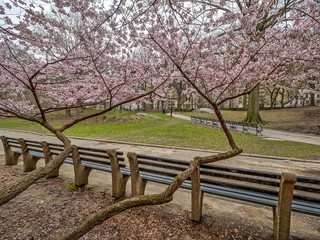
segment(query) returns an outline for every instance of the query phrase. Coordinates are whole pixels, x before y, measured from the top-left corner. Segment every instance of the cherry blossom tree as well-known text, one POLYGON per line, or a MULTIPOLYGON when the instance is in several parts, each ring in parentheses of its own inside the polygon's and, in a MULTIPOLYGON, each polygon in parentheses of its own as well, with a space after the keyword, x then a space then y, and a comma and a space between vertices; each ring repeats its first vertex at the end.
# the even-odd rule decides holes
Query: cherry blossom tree
MULTIPOLYGON (((126 26, 141 42, 150 51, 157 51, 159 56, 165 59, 166 65, 176 69, 175 74, 185 81, 213 107, 232 149, 221 156, 210 156, 206 158, 199 158, 191 164, 189 168, 178 176, 162 194, 156 195, 136 197, 120 202, 116 206, 108 208, 95 215, 72 232, 68 236, 80 236, 81 231, 112 216, 114 212, 140 205, 151 204, 158 204, 170 201, 173 193, 198 165, 232 157, 241 153, 228 129, 218 107, 224 102, 250 93, 262 85, 274 83, 278 75, 284 71, 288 65, 301 66, 305 71, 299 71, 293 80, 297 84, 302 81, 306 81, 306 71, 313 76, 317 76, 318 60, 314 55, 310 56, 306 51, 313 51, 318 57, 318 46, 306 47, 310 34, 302 31, 306 24, 313 24, 319 17, 319 4, 313 1, 287 1, 283 4, 273 1, 251 1, 244 3, 237 1, 167 1, 163 2, 153 1, 137 1, 132 6, 129 19, 133 19, 126 26), (302 38, 295 36, 297 31, 302 34, 302 38), (306 70, 307 65, 310 69, 306 70)), ((319 34, 314 34, 313 39, 319 38, 319 34)))
POLYGON ((93 1, 89 3, 85 1, 55 1, 48 5, 45 0, 35 5, 34 1, 27 2, 15 1, 7 1, 5 7, 1 6, 0 51, 1 60, 0 65, 0 80, 2 88, 0 99, 0 115, 6 117, 14 117, 38 123, 56 135, 65 144, 65 150, 51 163, 45 167, 37 169, 22 180, 1 191, 0 196, 1 204, 5 203, 25 189, 33 182, 46 175, 62 163, 72 150, 71 142, 62 132, 85 119, 101 115, 123 104, 143 98, 164 88, 172 73, 172 69, 160 67, 164 63, 156 60, 149 52, 148 57, 154 59, 147 62, 133 55, 137 43, 128 37, 121 27, 122 22, 118 21, 120 4, 107 9, 101 3, 93 1), (107 102, 107 108, 101 111, 72 120, 59 128, 54 128, 46 116, 50 113, 70 108, 76 108, 94 105, 107 102), (8 18, 10 11, 18 11, 18 15, 13 18, 8 18), (140 84, 149 85, 147 89, 143 90, 140 84))
MULTIPOLYGON (((159 194, 138 196, 121 201, 99 212, 61 239, 77 239, 96 225, 120 212, 136 206, 162 204, 171 201, 174 193, 199 165, 230 158, 241 153, 226 125, 218 106, 225 102, 250 93, 260 85, 268 84, 272 85, 279 73, 289 64, 299 66, 303 69, 292 79, 296 82, 317 79, 319 75, 319 27, 311 27, 319 21, 319 4, 314 1, 287 0, 282 4, 275 0, 259 1, 159 1, 155 0, 139 1, 116 1, 107 10, 104 4, 93 1, 77 1, 55 0, 49 5, 44 1, 35 6, 34 1, 28 3, 13 0, 0 9, 1 25, 0 55, 2 60, 0 64, 0 81, 3 87, 3 91, 0 97, 0 113, 4 116, 13 116, 38 123, 54 133, 65 145, 65 149, 54 161, 44 168, 37 169, 20 182, 0 191, 1 204, 5 203, 24 190, 34 182, 56 168, 73 151, 70 141, 62 132, 81 121, 104 113, 119 105, 145 97, 161 89, 173 79, 183 79, 187 83, 212 106, 219 120, 230 145, 230 151, 216 155, 203 158, 196 158, 185 171, 178 175, 165 191, 159 194), (72 121, 57 129, 48 122, 47 114, 55 111, 84 106, 91 106, 101 102, 109 102, 107 109, 72 121), (22 12, 17 23, 5 15, 9 8, 18 8, 22 12), (144 48, 144 59, 133 55, 139 46, 144 48), (47 15, 48 7, 52 15, 47 15), (142 88, 147 83, 150 87, 142 88)), ((314 80, 314 84, 318 86, 319 82, 314 80)))

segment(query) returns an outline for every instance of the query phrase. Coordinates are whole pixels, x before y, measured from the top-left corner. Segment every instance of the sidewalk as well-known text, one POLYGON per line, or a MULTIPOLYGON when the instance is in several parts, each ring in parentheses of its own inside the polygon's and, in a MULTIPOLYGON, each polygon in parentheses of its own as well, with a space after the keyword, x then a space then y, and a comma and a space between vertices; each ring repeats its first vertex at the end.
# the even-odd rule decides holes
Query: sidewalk
MULTIPOLYGON (((309 134, 297 133, 284 132, 282 131, 274 130, 263 128, 263 130, 261 138, 267 139, 268 140, 289 141, 299 142, 311 144, 320 145, 320 136, 313 135, 309 134)), ((182 115, 180 114, 173 113, 172 116, 178 118, 186 120, 191 121, 191 117, 182 115)), ((170 116, 170 112, 166 114, 170 116)))

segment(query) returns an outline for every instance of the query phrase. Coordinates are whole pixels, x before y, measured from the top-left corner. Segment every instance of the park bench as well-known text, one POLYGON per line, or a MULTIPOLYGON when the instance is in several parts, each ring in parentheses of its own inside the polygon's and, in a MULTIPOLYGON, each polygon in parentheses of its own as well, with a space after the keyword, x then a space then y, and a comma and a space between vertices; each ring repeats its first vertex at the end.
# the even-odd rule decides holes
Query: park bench
POLYGON ((256 123, 252 123, 236 121, 229 121, 231 120, 227 121, 232 125, 231 130, 233 130, 237 131, 238 128, 242 129, 243 134, 245 132, 249 133, 249 130, 254 131, 255 131, 257 136, 258 134, 262 135, 263 128, 256 123))
POLYGON ((215 119, 207 118, 197 117, 191 116, 191 122, 193 122, 199 124, 205 125, 213 127, 219 127, 221 126, 219 121, 215 119))
MULTIPOLYGON (((195 170, 189 179, 184 182, 181 187, 187 189, 191 189, 192 203, 192 220, 199 221, 202 214, 202 208, 203 194, 206 193, 247 202, 255 203, 273 208, 274 218, 274 233, 276 239, 280 239, 279 234, 285 239, 289 237, 291 211, 303 213, 315 216, 320 216, 320 179, 302 176, 298 176, 288 173, 276 173, 209 164, 204 164, 195 170)), ((78 184, 86 184, 88 180, 88 173, 93 169, 112 172, 112 186, 113 196, 120 197, 125 194, 125 187, 127 179, 131 174, 131 196, 143 195, 148 181, 169 185, 175 177, 189 166, 189 161, 131 153, 127 154, 130 165, 130 171, 123 162, 122 152, 93 148, 76 147, 72 154, 66 159, 64 163, 75 164, 75 176, 80 175, 78 184)), ((32 141, 20 139, 8 138, 1 136, 4 146, 7 165, 17 164, 18 157, 23 154, 24 170, 29 171, 36 166, 36 161, 43 157, 47 163, 63 150, 63 145, 59 144, 32 141)))
MULTIPOLYGON (((241 129, 243 133, 245 132, 249 134, 249 130, 252 131, 254 131, 258 136, 258 134, 262 135, 262 131, 263 131, 262 127, 255 123, 250 123, 237 121, 225 120, 226 124, 230 131, 238 131, 236 130, 241 129)), ((192 116, 191 119, 191 121, 198 124, 202 124, 207 126, 216 127, 221 127, 220 123, 218 120, 209 118, 196 117, 192 116)))
MULTIPOLYGON (((74 164, 75 182, 76 187, 88 184, 89 174, 93 169, 112 173, 112 196, 119 197, 125 195, 125 186, 130 174, 129 168, 126 167, 125 160, 123 156, 123 152, 96 148, 74 146, 73 152, 64 161, 65 164, 74 164)), ((14 165, 18 163, 18 159, 21 154, 23 157, 23 171, 27 172, 35 170, 38 159, 44 159, 46 164, 47 164, 59 154, 65 148, 62 144, 42 142, 12 138, 1 136, 1 139, 3 143, 5 152, 5 165, 14 165)), ((59 175, 59 168, 50 173, 47 177, 55 177, 59 175)))
MULTIPOLYGON (((188 167, 189 163, 188 161, 178 160, 169 158, 150 156, 131 152, 127 154, 130 164, 131 180, 131 196, 144 195, 146 185, 148 181, 160 183, 169 185, 178 174, 183 171, 188 167)), ((190 189, 191 184, 190 180, 183 182, 181 187, 184 188, 190 189)))
MULTIPOLYGON (((297 212, 303 213, 316 216, 320 216, 320 179, 294 175, 289 173, 277 173, 238 168, 209 164, 205 164, 195 171, 190 178, 182 184, 181 188, 191 189, 192 197, 192 220, 199 222, 202 214, 202 205, 203 193, 206 193, 219 196, 262 205, 272 207, 274 215, 274 231, 276 237, 278 234, 289 234, 290 229, 285 227, 290 225, 291 210, 297 212)), ((130 163, 131 179, 131 192, 132 196, 144 194, 146 185, 148 181, 166 184, 170 184, 176 175, 188 167, 189 162, 181 160, 151 156, 133 153, 128 153, 128 158, 130 163)))

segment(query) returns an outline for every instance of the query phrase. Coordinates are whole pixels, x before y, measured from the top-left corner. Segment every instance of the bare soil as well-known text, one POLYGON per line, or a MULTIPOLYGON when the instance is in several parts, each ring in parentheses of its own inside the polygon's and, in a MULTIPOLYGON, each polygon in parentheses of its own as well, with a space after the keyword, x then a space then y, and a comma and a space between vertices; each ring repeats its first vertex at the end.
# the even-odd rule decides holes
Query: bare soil
POLYGON ((261 116, 266 123, 265 127, 274 129, 292 132, 309 133, 313 134, 317 133, 318 129, 318 125, 320 125, 320 106, 316 106, 314 107, 292 108, 276 110, 266 110, 261 112, 261 116))
MULTIPOLYGON (((191 222, 189 216, 190 212, 175 204, 171 203, 159 206, 149 206, 133 208, 115 216, 95 228, 80 239, 185 239, 198 239, 202 240, 213 239, 272 239, 272 221, 269 213, 270 209, 243 204, 239 205, 217 199, 215 207, 205 204, 204 209, 206 209, 201 223, 191 222), (229 213, 229 206, 235 209, 229 213), (257 215, 260 220, 256 219, 257 215)), ((73 182, 73 178, 59 177, 58 178, 44 179, 38 181, 26 191, 0 208, 0 239, 56 239, 82 222, 90 215, 119 200, 114 199, 110 196, 111 191, 110 186, 103 184, 93 184, 74 190, 67 187, 73 182)), ((307 224, 299 229, 293 225, 292 234, 292 240, 305 239, 318 239, 314 232, 320 232, 320 219, 302 215, 301 220, 307 224), (310 228, 315 228, 313 232, 309 234, 310 228)), ((0 165, 0 184, 1 188, 18 179, 24 175, 20 168, 0 165)))
MULTIPOLYGON (((297 133, 301 133, 320 134, 318 125, 320 125, 320 106, 315 106, 311 107, 306 107, 288 108, 269 110, 260 110, 260 115, 264 123, 262 126, 266 128, 284 131, 297 133)), ((226 120, 242 121, 246 115, 246 111, 223 111, 223 115, 226 120)), ((198 114, 198 116, 213 118, 216 118, 211 114, 198 114)), ((194 115, 197 116, 196 112, 194 115)))

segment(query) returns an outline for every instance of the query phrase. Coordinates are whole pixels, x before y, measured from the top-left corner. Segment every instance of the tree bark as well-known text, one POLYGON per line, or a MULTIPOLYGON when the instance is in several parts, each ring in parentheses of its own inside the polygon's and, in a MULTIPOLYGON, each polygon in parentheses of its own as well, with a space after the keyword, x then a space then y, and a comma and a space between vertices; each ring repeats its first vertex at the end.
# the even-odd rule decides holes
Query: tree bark
POLYGON ((66 117, 72 117, 71 112, 71 108, 67 108, 66 111, 66 117))
POLYGON ((183 90, 187 89, 186 88, 186 87, 183 80, 175 80, 173 84, 172 85, 177 95, 177 110, 180 111, 182 110, 183 99, 184 95, 183 94, 183 90))
POLYGON ((271 96, 271 104, 270 108, 271 107, 270 109, 274 109, 277 105, 277 100, 280 89, 278 88, 276 89, 274 89, 271 96))
POLYGON ((60 238, 58 240, 71 240, 78 239, 88 232, 96 226, 101 224, 104 221, 119 213, 131 208, 139 206, 152 205, 158 205, 163 204, 169 202, 173 199, 173 195, 180 187, 183 182, 190 177, 192 172, 201 164, 216 162, 222 160, 241 154, 242 150, 237 148, 231 151, 212 156, 200 158, 202 157, 195 158, 190 164, 188 168, 177 176, 175 178, 165 191, 160 194, 147 195, 137 196, 118 202, 104 209, 93 215, 80 225, 69 232, 60 238))
POLYGON ((68 146, 65 150, 60 153, 53 161, 51 161, 44 167, 39 168, 35 170, 30 173, 25 177, 19 181, 11 184, 7 187, 1 190, 0 193, 0 206, 1 206, 17 196, 28 188, 36 181, 52 172, 55 169, 60 166, 63 162, 69 155, 73 149, 73 147, 72 146, 68 146))
POLYGON ((248 100, 247 102, 248 96, 247 94, 243 96, 243 110, 246 111, 248 106, 247 107, 248 104, 248 100))
POLYGON ((315 94, 314 93, 310 93, 310 105, 308 106, 315 106, 315 94))
POLYGON ((77 107, 76 110, 76 119, 80 119, 81 118, 82 108, 83 107, 77 107))
POLYGON ((285 102, 284 104, 285 91, 286 90, 282 89, 279 91, 280 97, 280 104, 281 108, 284 108, 285 102))
POLYGON ((261 124, 259 123, 263 124, 263 121, 260 116, 259 109, 259 86, 258 86, 250 93, 249 98, 248 108, 246 118, 242 121, 247 122, 251 122, 261 124))
MULTIPOLYGON (((309 96, 310 96, 310 102, 309 106, 315 106, 315 94, 311 92, 309 96)), ((315 84, 311 83, 309 83, 309 85, 311 89, 315 89, 315 84)))

